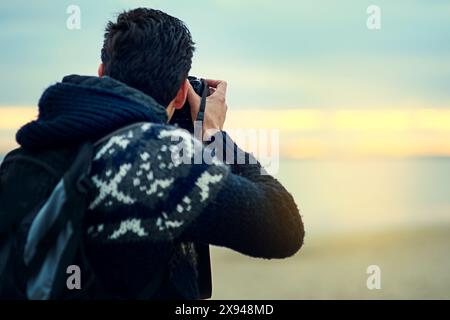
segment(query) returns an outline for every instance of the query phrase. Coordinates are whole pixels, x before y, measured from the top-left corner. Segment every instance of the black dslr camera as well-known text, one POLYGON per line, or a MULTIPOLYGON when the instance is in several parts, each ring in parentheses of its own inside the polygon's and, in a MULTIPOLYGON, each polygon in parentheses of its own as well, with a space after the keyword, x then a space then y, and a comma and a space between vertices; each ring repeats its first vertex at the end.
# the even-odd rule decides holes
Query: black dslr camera
MULTIPOLYGON (((185 129, 194 134, 194 129, 193 120, 191 114, 191 108, 187 100, 185 104, 181 109, 176 109, 169 123, 173 125, 177 125, 181 128, 185 129)), ((188 79, 194 90, 201 98, 200 109, 196 121, 203 121, 203 117, 206 104, 205 105, 205 100, 209 93, 209 88, 206 80, 198 78, 193 76, 189 76, 188 79)))

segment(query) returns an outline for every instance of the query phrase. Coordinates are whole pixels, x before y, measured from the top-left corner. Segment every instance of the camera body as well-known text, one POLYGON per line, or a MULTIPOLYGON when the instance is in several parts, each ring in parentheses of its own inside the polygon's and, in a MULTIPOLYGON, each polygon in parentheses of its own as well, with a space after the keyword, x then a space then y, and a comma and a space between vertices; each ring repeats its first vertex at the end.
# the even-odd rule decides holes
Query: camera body
MULTIPOLYGON (((185 104, 181 109, 174 110, 175 111, 169 123, 169 124, 176 125, 179 127, 189 131, 189 132, 194 133, 193 119, 191 113, 191 108, 187 100, 185 104)), ((193 76, 189 76, 188 79, 194 90, 199 96, 201 96, 205 86, 203 80, 199 78, 193 76)))

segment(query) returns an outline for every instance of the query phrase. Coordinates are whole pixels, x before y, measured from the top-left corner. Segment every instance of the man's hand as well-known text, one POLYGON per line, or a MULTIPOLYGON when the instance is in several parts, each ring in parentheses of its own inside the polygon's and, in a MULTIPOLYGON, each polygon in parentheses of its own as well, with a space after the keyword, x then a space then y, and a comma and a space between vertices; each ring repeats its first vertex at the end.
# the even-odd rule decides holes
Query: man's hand
MULTIPOLYGON (((204 138, 207 133, 214 133, 214 131, 222 130, 226 117, 227 108, 226 97, 227 83, 222 80, 216 80, 206 79, 211 94, 206 99, 206 103, 203 126, 203 132, 204 138)), ((195 93, 193 87, 189 84, 188 99, 189 104, 191 107, 191 114, 194 122, 199 111, 201 97, 195 93)))

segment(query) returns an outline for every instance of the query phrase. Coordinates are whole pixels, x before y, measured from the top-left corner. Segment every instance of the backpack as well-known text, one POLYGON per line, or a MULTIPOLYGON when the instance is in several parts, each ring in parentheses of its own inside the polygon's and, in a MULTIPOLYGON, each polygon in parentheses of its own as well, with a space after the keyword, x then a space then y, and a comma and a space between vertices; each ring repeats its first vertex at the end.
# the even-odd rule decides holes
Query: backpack
MULTIPOLYGON (((0 299, 63 299, 116 298, 104 287, 91 266, 87 257, 84 242, 84 216, 91 199, 93 186, 90 179, 91 166, 95 144, 87 141, 77 146, 70 146, 55 150, 47 150, 35 151, 19 148, 12 151, 5 157, 0 167, 0 299), (67 282, 68 274, 73 268, 83 270, 82 290, 70 290, 67 282)), ((209 244, 194 243, 198 258, 198 275, 199 299, 211 298, 212 289, 209 244)), ((174 251, 168 249, 151 280, 136 298, 147 299, 154 297, 167 277, 167 268, 174 251)), ((208 86, 205 80, 190 77, 190 82, 201 97, 199 112, 196 121, 203 121, 206 104, 206 98, 209 94, 208 86)), ((178 119, 181 125, 192 125, 189 106, 187 102, 182 114, 176 113, 173 121, 178 119)))
MULTIPOLYGON (((61 299, 104 299, 117 298, 105 289, 96 275, 87 258, 83 239, 85 230, 83 222, 91 197, 93 185, 89 178, 94 147, 90 141, 77 146, 71 146, 55 150, 32 151, 19 148, 10 152, 5 158, 0 167, 0 299, 23 299, 38 300, 61 299), (72 272, 76 273, 77 269, 81 271, 81 288, 69 288, 69 278, 72 272)), ((154 274, 154 278, 136 298, 148 299, 154 296, 161 286, 167 272, 167 264, 161 263, 159 271, 154 274)), ((173 252, 167 252, 168 262, 173 252)))

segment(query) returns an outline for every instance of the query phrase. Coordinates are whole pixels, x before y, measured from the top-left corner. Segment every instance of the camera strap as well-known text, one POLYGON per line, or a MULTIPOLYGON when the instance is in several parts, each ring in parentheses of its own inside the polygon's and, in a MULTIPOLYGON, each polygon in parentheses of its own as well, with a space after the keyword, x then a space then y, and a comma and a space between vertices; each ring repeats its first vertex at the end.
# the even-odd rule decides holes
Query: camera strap
POLYGON ((208 95, 209 89, 209 88, 208 84, 206 80, 202 79, 203 84, 203 88, 200 105, 199 110, 196 121, 200 121, 203 122, 206 105, 206 99, 208 95))

